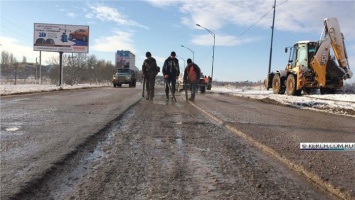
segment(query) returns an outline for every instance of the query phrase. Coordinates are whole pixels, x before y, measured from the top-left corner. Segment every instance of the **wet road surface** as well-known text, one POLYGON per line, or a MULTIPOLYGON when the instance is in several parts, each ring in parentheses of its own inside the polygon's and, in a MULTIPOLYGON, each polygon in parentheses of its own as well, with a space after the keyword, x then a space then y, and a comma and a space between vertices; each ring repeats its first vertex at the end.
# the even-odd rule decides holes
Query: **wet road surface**
POLYGON ((13 197, 23 199, 255 199, 338 199, 319 184, 313 183, 279 159, 259 147, 254 143, 266 145, 300 166, 312 166, 309 171, 315 174, 328 172, 326 180, 337 188, 341 187, 340 197, 345 194, 345 198, 353 198, 350 185, 354 181, 349 173, 353 170, 354 152, 340 152, 336 155, 322 152, 299 152, 299 141, 312 140, 322 142, 327 139, 341 142, 345 140, 355 140, 350 118, 346 118, 258 102, 248 99, 243 99, 215 94, 198 95, 194 104, 185 102, 182 96, 177 95, 177 103, 165 101, 162 88, 158 88, 154 101, 140 100, 137 104, 132 105, 142 97, 139 89, 114 88, 103 88, 77 92, 21 96, 2 99, 1 108, 6 114, 1 116, 2 129, 1 150, 2 171, 1 178, 10 182, 18 190, 10 190, 10 186, 2 186, 2 199, 13 197), (325 126, 330 121, 338 124, 344 122, 344 128, 328 126, 341 131, 342 137, 331 137, 325 126), (310 119, 300 119, 312 113, 316 119, 329 121, 320 123, 320 127, 310 119), (254 142, 242 137, 226 126, 233 127, 251 137, 254 142), (324 165, 321 160, 327 160, 336 158, 337 165, 324 165), (312 131, 297 125, 293 122, 306 124, 312 131), (5 128, 17 128, 11 136, 5 128), (328 134, 328 139, 318 134, 322 131, 328 134), (30 105, 20 102, 27 98, 30 105), (15 121, 26 125, 16 126, 15 121), (346 180, 349 184, 345 184, 338 179, 346 180), (330 170, 334 166, 342 169, 330 170), (8 177, 16 177, 12 181, 8 177), (53 100, 50 104, 47 99, 53 100), (41 129, 36 126, 46 127, 41 129))

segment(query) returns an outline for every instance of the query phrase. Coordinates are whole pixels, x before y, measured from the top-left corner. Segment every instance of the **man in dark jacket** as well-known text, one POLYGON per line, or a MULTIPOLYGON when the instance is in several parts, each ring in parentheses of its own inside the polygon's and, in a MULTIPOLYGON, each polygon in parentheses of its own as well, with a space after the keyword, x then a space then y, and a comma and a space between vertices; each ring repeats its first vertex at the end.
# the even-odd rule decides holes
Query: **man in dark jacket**
POLYGON ((195 99, 195 95, 196 91, 198 88, 198 81, 200 77, 201 71, 199 67, 199 66, 192 62, 191 58, 187 59, 187 67, 185 68, 184 75, 184 79, 183 77, 184 83, 189 83, 191 92, 191 96, 189 99, 190 101, 194 101, 195 99))
POLYGON ((154 96, 154 90, 155 82, 155 78, 159 71, 157 66, 156 61, 152 56, 150 52, 146 52, 146 55, 147 59, 145 59, 143 64, 142 67, 143 76, 145 79, 146 88, 147 92, 147 96, 146 99, 149 100, 153 100, 154 96))
POLYGON ((178 78, 180 74, 179 63, 178 59, 176 57, 176 53, 173 51, 169 57, 165 60, 163 68, 163 73, 165 80, 165 84, 166 100, 169 100, 169 85, 167 84, 171 84, 172 94, 173 96, 175 93, 176 80, 178 79, 178 78))

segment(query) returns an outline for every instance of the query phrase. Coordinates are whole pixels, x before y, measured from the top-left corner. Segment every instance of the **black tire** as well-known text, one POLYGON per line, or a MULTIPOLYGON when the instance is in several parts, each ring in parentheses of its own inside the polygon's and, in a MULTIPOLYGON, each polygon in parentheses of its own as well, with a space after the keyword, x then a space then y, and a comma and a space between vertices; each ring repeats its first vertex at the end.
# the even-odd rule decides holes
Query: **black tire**
POLYGON ((296 89, 297 87, 296 76, 292 74, 289 74, 286 81, 286 91, 287 95, 298 96, 300 95, 302 90, 298 90, 296 89))
POLYGON ((308 88, 304 88, 303 91, 304 94, 306 95, 310 95, 312 93, 312 89, 308 88))
POLYGON ((336 89, 330 88, 320 88, 320 93, 323 94, 335 94, 336 93, 336 89))
POLYGON ((282 84, 280 76, 279 74, 275 74, 272 80, 272 85, 273 93, 276 94, 284 94, 285 91, 283 83, 282 84))
POLYGON ((113 87, 116 87, 116 84, 113 84, 113 87))

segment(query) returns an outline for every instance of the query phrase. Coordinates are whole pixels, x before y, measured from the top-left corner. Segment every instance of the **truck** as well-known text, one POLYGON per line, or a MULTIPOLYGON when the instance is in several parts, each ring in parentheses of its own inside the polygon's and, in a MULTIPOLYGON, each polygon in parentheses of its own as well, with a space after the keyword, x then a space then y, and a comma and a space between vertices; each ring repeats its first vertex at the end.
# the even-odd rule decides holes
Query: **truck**
POLYGON ((112 82, 114 87, 121 87, 123 83, 124 84, 128 84, 130 88, 131 87, 136 87, 136 72, 137 68, 135 66, 135 56, 132 52, 125 50, 118 50, 115 55, 116 64, 116 68, 117 70, 115 74, 113 76, 112 82))
MULTIPOLYGON (((205 78, 202 72, 201 71, 200 77, 198 81, 198 89, 201 93, 205 93, 206 90, 211 90, 211 78, 205 78)), ((177 85, 176 89, 179 91, 184 90, 183 78, 183 74, 180 74, 180 76, 177 81, 177 85)))
POLYGON ((337 18, 324 18, 324 28, 319 41, 299 41, 291 47, 286 47, 285 50, 286 54, 290 49, 289 60, 285 70, 276 70, 276 72, 267 73, 268 75, 264 82, 266 89, 272 88, 273 94, 282 94, 286 93, 294 96, 301 95, 302 90, 304 94, 309 94, 311 91, 319 89, 321 94, 333 94, 342 89, 344 80, 349 79, 353 76, 348 63, 348 58, 344 41, 344 36, 341 32, 339 23, 337 18), (329 54, 331 49, 334 55, 329 54))
POLYGON ((201 71, 200 77, 198 81, 198 86, 201 93, 205 93, 206 90, 211 90, 211 79, 210 77, 208 78, 204 76, 202 72, 201 71))
POLYGON ((130 88, 131 87, 136 87, 136 75, 135 71, 128 68, 128 66, 125 66, 127 67, 117 69, 117 73, 114 75, 113 76, 113 86, 116 87, 116 86, 121 87, 123 83, 124 84, 128 84, 130 88))

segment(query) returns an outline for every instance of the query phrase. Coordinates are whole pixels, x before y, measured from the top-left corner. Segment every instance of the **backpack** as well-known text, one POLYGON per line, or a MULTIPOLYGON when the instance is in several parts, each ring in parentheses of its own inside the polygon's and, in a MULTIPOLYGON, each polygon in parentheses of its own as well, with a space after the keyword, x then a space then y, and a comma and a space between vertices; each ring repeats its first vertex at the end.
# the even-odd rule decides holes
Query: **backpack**
POLYGON ((191 82, 195 82, 197 79, 197 74, 195 68, 194 64, 193 66, 192 64, 188 69, 187 74, 188 74, 187 76, 189 81, 191 82))
POLYGON ((146 69, 148 74, 152 74, 157 75, 160 71, 160 67, 157 66, 155 59, 146 59, 146 69))

